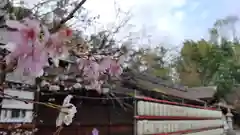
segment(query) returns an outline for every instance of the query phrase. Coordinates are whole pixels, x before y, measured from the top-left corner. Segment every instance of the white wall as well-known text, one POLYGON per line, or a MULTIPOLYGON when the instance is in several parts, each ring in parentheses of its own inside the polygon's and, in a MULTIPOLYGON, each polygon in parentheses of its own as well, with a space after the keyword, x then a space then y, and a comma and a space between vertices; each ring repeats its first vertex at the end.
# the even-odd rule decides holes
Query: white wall
POLYGON ((6 99, 2 101, 2 108, 15 109, 31 109, 32 111, 33 107, 33 104, 31 103, 26 104, 26 103, 14 100, 10 100, 6 99))
MULTIPOLYGON (((2 104, 2 108, 0 118, 0 122, 11 122, 9 123, 15 122, 19 122, 28 123, 32 122, 33 117, 33 113, 34 105, 31 103, 26 104, 25 102, 9 99, 3 99, 2 104), (20 115, 19 117, 15 118, 11 117, 13 109, 19 109, 21 113, 19 114, 25 113, 25 115, 20 115)), ((17 96, 18 98, 25 99, 34 100, 34 92, 24 91, 23 90, 5 89, 4 93, 13 96, 17 96)))
POLYGON ((140 116, 175 116, 190 117, 209 118, 222 118, 222 112, 220 111, 214 110, 210 110, 198 108, 187 107, 183 106, 171 105, 161 103, 157 103, 145 101, 138 101, 137 104, 137 114, 140 116))
POLYGON ((9 123, 19 122, 24 123, 31 123, 33 119, 33 112, 30 110, 26 110, 26 115, 23 117, 21 117, 21 116, 17 118, 12 118, 11 116, 11 112, 12 114, 11 110, 1 110, 0 122, 9 123))
MULTIPOLYGON (((25 102, 9 99, 3 99, 2 104, 2 108, 15 109, 33 109, 33 104, 31 103, 26 104, 25 102)), ((34 98, 34 92, 23 91, 17 90, 6 89, 5 91, 4 89, 4 93, 12 96, 17 96, 18 98, 27 99, 33 100, 34 98)))
POLYGON ((15 89, 5 89, 4 92, 6 94, 14 96, 18 96, 19 98, 30 99, 34 99, 34 92, 21 90, 15 89))

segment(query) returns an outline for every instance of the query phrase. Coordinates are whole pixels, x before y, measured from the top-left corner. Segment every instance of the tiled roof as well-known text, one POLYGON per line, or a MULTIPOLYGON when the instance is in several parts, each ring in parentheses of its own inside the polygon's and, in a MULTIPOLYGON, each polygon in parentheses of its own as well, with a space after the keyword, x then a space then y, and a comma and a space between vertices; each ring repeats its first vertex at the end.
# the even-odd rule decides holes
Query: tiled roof
POLYGON ((225 97, 225 101, 229 104, 233 105, 237 103, 240 103, 240 87, 239 86, 234 88, 232 88, 234 89, 230 91, 225 97))
POLYGON ((213 97, 213 96, 216 91, 216 87, 212 86, 208 86, 206 87, 198 87, 188 88, 188 91, 189 95, 190 95, 194 98, 201 99, 205 98, 209 98, 213 97))
MULTIPOLYGON (((184 87, 180 87, 171 83, 167 81, 163 80, 160 78, 148 74, 136 72, 132 72, 128 74, 131 76, 131 79, 127 80, 127 83, 130 83, 135 85, 139 88, 144 89, 147 91, 154 91, 158 92, 162 94, 176 97, 184 99, 192 100, 202 102, 204 102, 196 98, 189 93, 188 92, 184 87)), ((127 74, 126 72, 125 74, 127 74)))

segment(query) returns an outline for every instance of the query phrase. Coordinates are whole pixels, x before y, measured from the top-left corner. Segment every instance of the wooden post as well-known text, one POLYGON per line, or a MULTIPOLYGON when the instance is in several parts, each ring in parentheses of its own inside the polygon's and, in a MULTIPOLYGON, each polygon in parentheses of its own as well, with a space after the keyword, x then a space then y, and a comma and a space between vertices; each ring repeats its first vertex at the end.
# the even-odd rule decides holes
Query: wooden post
MULTIPOLYGON (((33 119, 34 117, 33 121, 34 127, 33 125, 34 129, 36 128, 38 124, 38 120, 39 116, 38 117, 39 113, 38 104, 34 104, 33 115, 33 119)), ((34 95, 36 96, 34 96, 34 100, 38 102, 39 101, 40 93, 40 78, 37 78, 35 79, 36 91, 34 95)), ((33 134, 35 134, 34 132, 33 134)))

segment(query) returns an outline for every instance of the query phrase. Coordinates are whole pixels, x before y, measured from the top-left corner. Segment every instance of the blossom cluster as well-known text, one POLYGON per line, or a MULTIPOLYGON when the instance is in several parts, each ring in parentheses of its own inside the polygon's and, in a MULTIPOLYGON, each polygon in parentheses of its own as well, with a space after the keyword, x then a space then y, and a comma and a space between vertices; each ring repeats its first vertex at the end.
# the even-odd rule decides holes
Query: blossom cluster
POLYGON ((11 37, 11 42, 5 46, 11 52, 5 58, 7 66, 11 63, 16 63, 16 67, 14 71, 23 76, 27 76, 38 77, 42 76, 44 72, 43 68, 48 65, 48 58, 51 57, 56 59, 67 53, 64 43, 71 35, 71 30, 67 29, 61 30, 59 32, 52 34, 48 31, 48 28, 40 23, 39 21, 27 18, 26 18, 21 21, 9 20, 6 21, 7 26, 17 30, 16 32, 11 32, 9 36, 11 37))
MULTIPOLYGON (((20 21, 12 20, 6 20, 6 25, 11 28, 17 30, 14 32, 10 32, 11 41, 7 44, 5 48, 11 52, 5 58, 7 66, 14 63, 15 67, 13 72, 18 76, 25 77, 28 79, 31 79, 35 77, 41 77, 44 73, 44 67, 49 66, 49 58, 51 58, 56 66, 58 66, 58 60, 66 58, 69 54, 69 51, 66 46, 65 43, 71 39, 72 34, 72 30, 68 29, 69 28, 61 29, 55 33, 50 33, 47 27, 35 19, 26 18, 20 21)), ((121 65, 122 61, 120 56, 116 57, 113 53, 108 53, 102 54, 98 53, 92 54, 86 53, 86 55, 77 56, 79 57, 75 62, 78 66, 79 71, 82 85, 87 89, 91 89, 96 90, 100 93, 102 93, 103 89, 102 85, 106 82, 112 77, 117 79, 121 75, 122 71, 121 65)))

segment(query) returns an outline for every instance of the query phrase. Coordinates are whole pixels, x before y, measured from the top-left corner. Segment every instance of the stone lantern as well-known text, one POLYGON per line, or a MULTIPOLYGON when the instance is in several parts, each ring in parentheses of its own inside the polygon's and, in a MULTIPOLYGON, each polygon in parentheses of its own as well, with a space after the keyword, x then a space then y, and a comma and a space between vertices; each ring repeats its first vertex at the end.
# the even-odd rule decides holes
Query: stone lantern
POLYGON ((232 121, 233 114, 231 112, 230 108, 228 108, 228 111, 226 115, 226 119, 229 126, 229 129, 232 130, 233 128, 233 119, 232 121))

